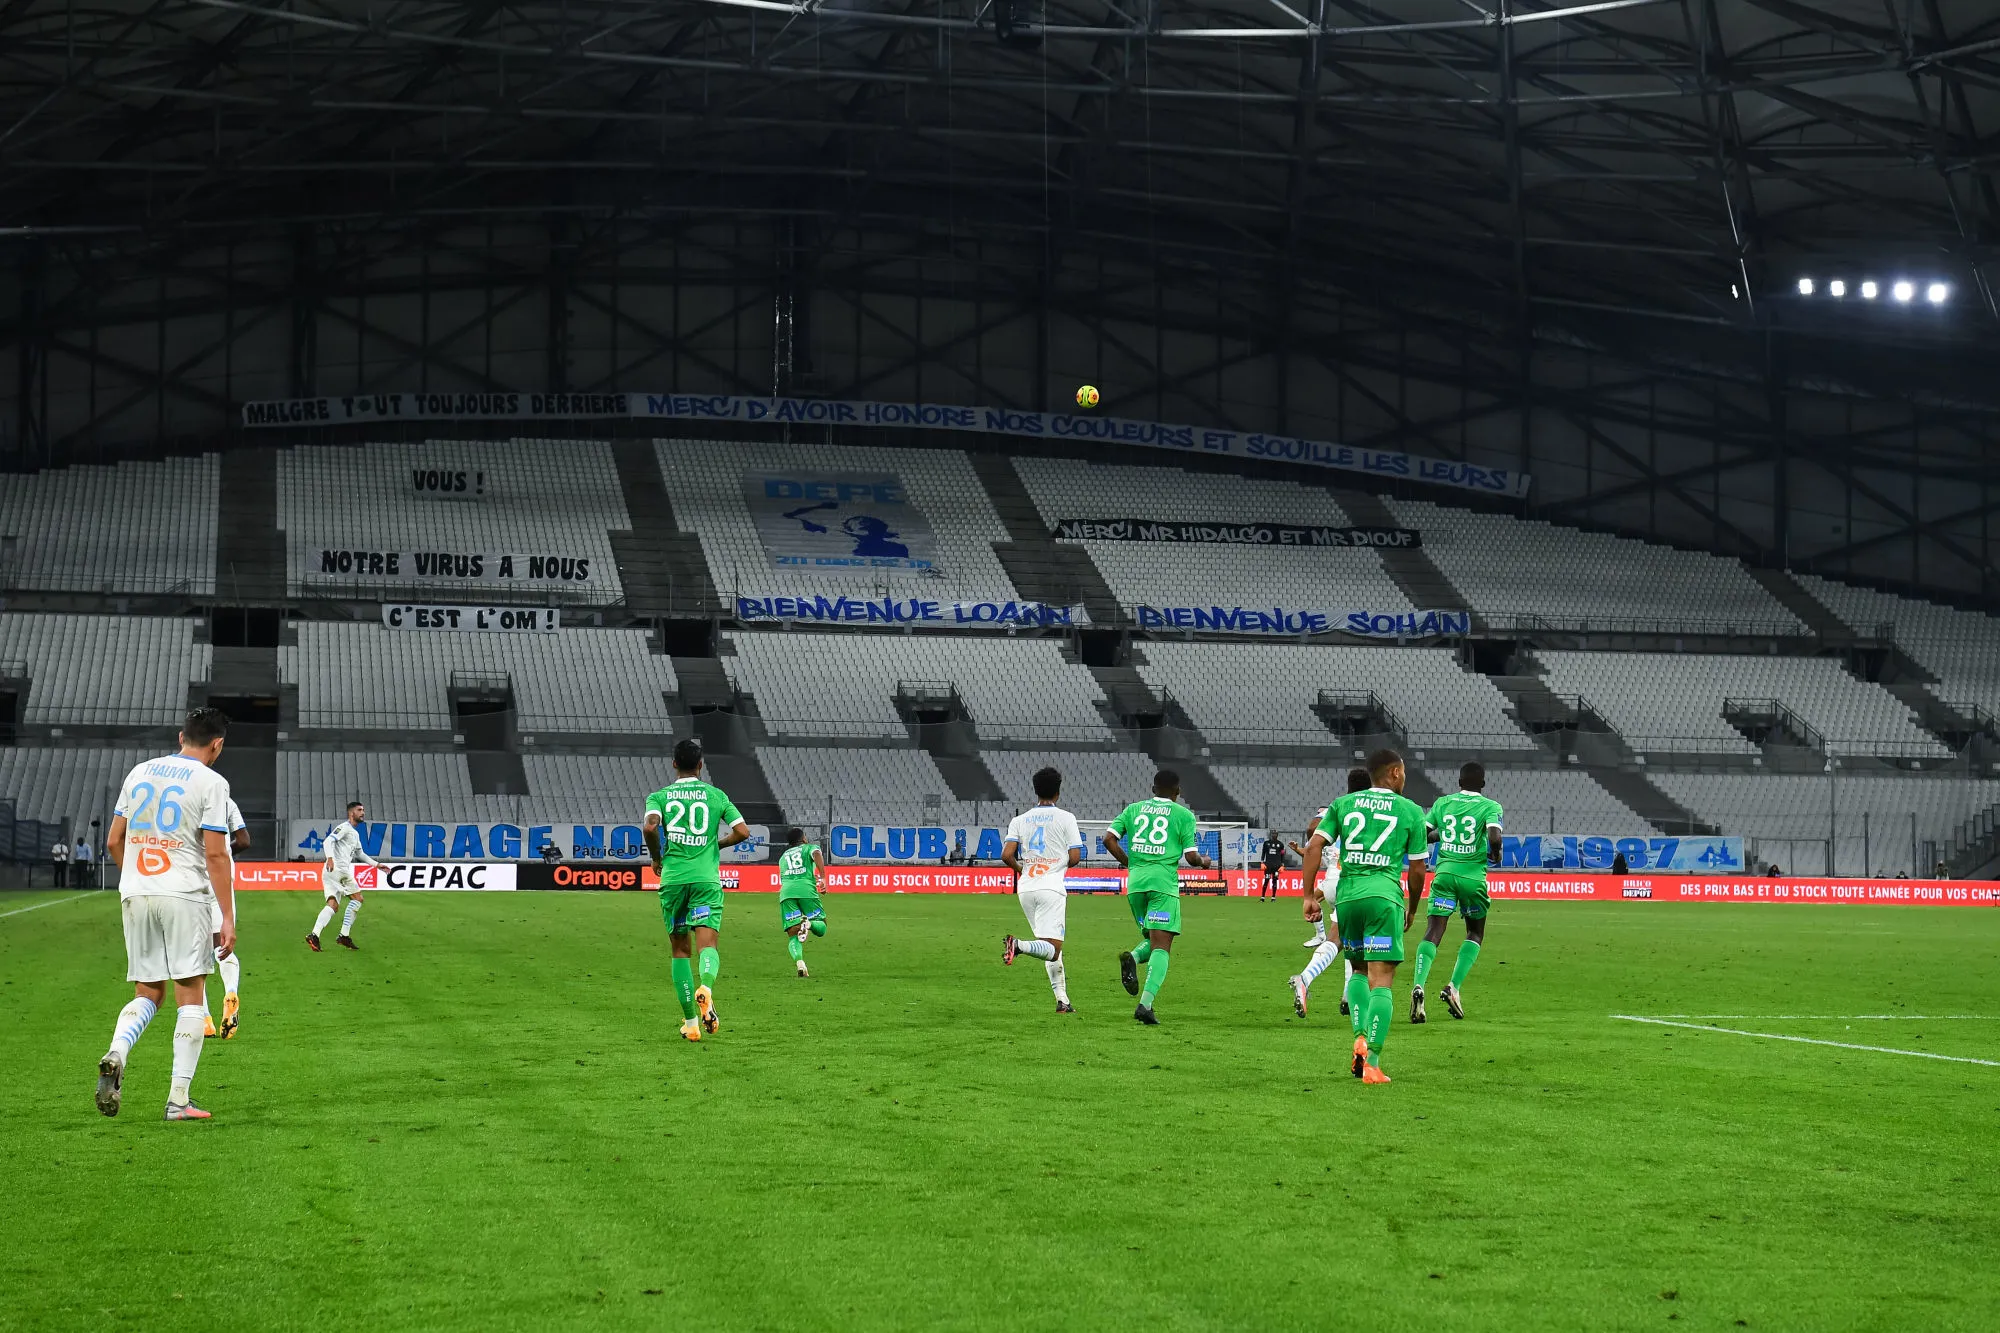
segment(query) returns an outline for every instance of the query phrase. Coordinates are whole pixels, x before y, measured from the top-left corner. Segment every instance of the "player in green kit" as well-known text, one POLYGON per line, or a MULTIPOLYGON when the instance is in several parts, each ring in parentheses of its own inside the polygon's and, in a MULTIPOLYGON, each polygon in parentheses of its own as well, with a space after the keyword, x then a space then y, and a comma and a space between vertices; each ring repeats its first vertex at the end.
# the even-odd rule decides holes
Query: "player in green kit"
POLYGON ((1206 869, 1211 863, 1196 848, 1199 836, 1195 816, 1179 802, 1180 782, 1177 772, 1161 769, 1155 775, 1152 797, 1127 806, 1101 838, 1106 851, 1121 865, 1128 867, 1128 904, 1143 937, 1138 946, 1120 955, 1121 981, 1129 993, 1140 997, 1133 1017, 1142 1024, 1156 1025, 1153 1002, 1168 973, 1172 943, 1181 929, 1179 863, 1206 869), (1147 964, 1144 988, 1140 986, 1138 965, 1147 964))
POLYGON ((676 781, 647 797, 642 834, 660 880, 660 904, 671 942, 673 978, 684 1016, 681 1033, 689 1041, 700 1041, 704 1031, 713 1034, 720 1025, 712 994, 719 969, 718 941, 724 907, 720 870, 720 851, 750 838, 750 830, 726 794, 701 779, 703 756, 699 741, 680 740, 672 753, 676 781), (692 954, 698 946, 700 983, 697 989, 692 954))
POLYGON ((1355 1043, 1352 1072, 1368 1084, 1389 1083, 1379 1064, 1393 1012, 1392 986, 1396 964, 1404 958, 1403 938, 1422 898, 1428 842, 1424 809, 1402 795, 1406 773, 1400 754, 1384 748, 1368 756, 1369 788, 1336 798, 1305 847, 1303 872, 1305 883, 1314 883, 1325 848, 1335 847, 1340 869, 1335 905, 1342 950, 1357 969, 1349 981, 1348 1000, 1355 1013, 1366 1018, 1355 1043), (1405 900, 1402 879, 1407 864, 1408 894, 1405 900))
POLYGON ((1440 797, 1428 813, 1429 835, 1438 842, 1436 875, 1432 881, 1425 938, 1418 947, 1410 1020, 1414 1025, 1426 1022, 1423 987, 1454 909, 1464 917, 1466 936, 1442 996, 1453 1019, 1465 1018, 1461 989, 1480 951, 1489 907, 1487 868, 1490 860, 1497 862, 1501 844, 1502 806, 1484 794, 1485 772, 1481 764, 1468 761, 1459 772, 1460 791, 1440 797))
POLYGON ((810 974, 803 957, 804 941, 807 935, 823 936, 827 928, 825 913, 817 893, 824 860, 817 845, 807 842, 803 829, 793 827, 788 832, 787 847, 778 860, 780 925, 787 937, 788 952, 795 963, 798 978, 807 978, 810 974))

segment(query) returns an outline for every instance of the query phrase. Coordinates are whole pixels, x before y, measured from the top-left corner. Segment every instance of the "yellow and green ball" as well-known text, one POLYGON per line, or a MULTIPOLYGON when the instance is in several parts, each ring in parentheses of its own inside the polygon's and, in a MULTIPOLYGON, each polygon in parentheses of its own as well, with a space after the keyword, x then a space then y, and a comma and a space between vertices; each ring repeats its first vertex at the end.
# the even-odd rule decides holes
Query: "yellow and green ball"
POLYGON ((1078 407, 1086 410, 1095 408, 1100 403, 1100 393, 1097 387, 1086 384, 1077 389, 1075 396, 1078 407))

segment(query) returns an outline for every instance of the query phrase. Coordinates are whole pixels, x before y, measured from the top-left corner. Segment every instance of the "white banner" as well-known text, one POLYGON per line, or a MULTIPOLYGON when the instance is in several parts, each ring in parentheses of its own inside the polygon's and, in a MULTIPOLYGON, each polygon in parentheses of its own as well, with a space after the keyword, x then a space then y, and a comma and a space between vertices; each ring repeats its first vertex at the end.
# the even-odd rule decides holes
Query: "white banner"
POLYGON ((355 866, 355 886, 359 890, 440 891, 513 891, 516 887, 515 867, 511 865, 465 864, 442 862, 386 863, 355 866))
POLYGON ((320 550, 312 567, 302 572, 303 580, 454 583, 565 588, 596 588, 602 581, 594 577, 591 556, 559 553, 517 554, 484 552, 392 551, 353 548, 320 550))
POLYGON ((242 407, 245 426, 304 426, 385 420, 569 420, 624 418, 842 425, 946 430, 1040 438, 1074 439, 1213 456, 1273 460, 1516 497, 1528 494, 1530 477, 1514 469, 1294 437, 1074 413, 1048 413, 995 407, 715 395, 627 393, 589 394, 508 393, 452 394, 398 393, 248 402, 242 407))
POLYGON ((934 577, 940 575, 936 543, 929 524, 896 477, 879 475, 754 473, 744 476, 745 501, 764 547, 778 568, 867 575, 882 570, 911 571, 934 577))
POLYGON ((487 494, 489 473, 478 468, 410 468, 408 472, 412 498, 438 500, 483 500, 487 494))
MULTIPOLYGON (((428 863, 539 860, 544 846, 553 843, 564 861, 604 861, 640 864, 647 859, 639 823, 552 819, 537 813, 513 823, 399 822, 367 821, 359 830, 364 852, 381 860, 411 860, 428 863)), ((337 821, 290 820, 287 856, 320 859, 325 836, 337 821)), ((750 839, 722 851, 724 861, 757 862, 765 860, 770 843, 768 826, 752 824, 750 839)), ((629 804, 638 809, 648 793, 635 791, 629 804)))
POLYGON ((1139 628, 1243 634, 1304 635, 1338 633, 1377 638, 1415 638, 1468 635, 1471 630, 1470 612, 1442 610, 1395 612, 1378 612, 1276 607, 1171 606, 1167 607, 1136 605, 1129 609, 1139 628))
POLYGON ((1082 605, 1063 607, 1028 601, 947 602, 910 598, 862 598, 801 596, 797 597, 736 598, 737 619, 744 623, 780 621, 810 624, 903 625, 937 628, 988 629, 1005 626, 1044 627, 1090 623, 1082 605))
POLYGON ((383 604, 381 608, 383 626, 395 630, 461 632, 554 633, 560 630, 560 609, 552 607, 506 607, 420 604, 383 604))

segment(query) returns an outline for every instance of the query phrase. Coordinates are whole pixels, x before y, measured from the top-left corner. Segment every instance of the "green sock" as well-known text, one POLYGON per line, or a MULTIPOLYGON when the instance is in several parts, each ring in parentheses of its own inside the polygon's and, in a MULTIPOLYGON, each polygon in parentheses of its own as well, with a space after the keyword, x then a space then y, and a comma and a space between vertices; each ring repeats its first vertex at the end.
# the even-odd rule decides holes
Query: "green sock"
POLYGON ((1417 956, 1415 964, 1414 984, 1418 989, 1423 986, 1437 954, 1437 946, 1426 938, 1417 946, 1417 956))
POLYGON ((1147 963, 1153 953, 1153 946, 1149 939, 1142 939, 1140 943, 1131 950, 1135 962, 1142 964, 1147 963))
POLYGON ((679 1001, 685 1019, 691 1019, 695 1017, 693 969, 691 959, 676 956, 672 960, 672 976, 679 1001))
POLYGON ((1367 1034, 1369 1047, 1367 1061, 1370 1065, 1379 1065, 1380 1057, 1390 1024, 1393 1007, 1393 993, 1389 987, 1370 988, 1368 996, 1368 1017, 1367 1034))
POLYGON ((787 948, 790 956, 795 962, 803 959, 803 942, 797 935, 787 935, 787 948))
POLYGON ((817 937, 823 937, 827 931, 827 922, 823 919, 814 919, 809 924, 810 933, 817 937))
POLYGON ((698 957, 698 965, 701 985, 712 988, 719 974, 719 951, 713 947, 700 949, 698 957))
POLYGON ((1368 1015, 1370 991, 1364 971, 1357 971, 1347 979, 1344 997, 1349 1005, 1351 1021, 1354 1035, 1361 1036, 1365 1034, 1368 1015))
POLYGON ((1480 944, 1468 939, 1461 944, 1454 967, 1450 984, 1456 990, 1462 988, 1466 977, 1475 963, 1481 948, 1480 944))
POLYGON ((1170 967, 1171 953, 1165 950, 1151 950, 1142 991, 1139 1000, 1140 1005, 1151 1009, 1157 993, 1164 981, 1170 967))

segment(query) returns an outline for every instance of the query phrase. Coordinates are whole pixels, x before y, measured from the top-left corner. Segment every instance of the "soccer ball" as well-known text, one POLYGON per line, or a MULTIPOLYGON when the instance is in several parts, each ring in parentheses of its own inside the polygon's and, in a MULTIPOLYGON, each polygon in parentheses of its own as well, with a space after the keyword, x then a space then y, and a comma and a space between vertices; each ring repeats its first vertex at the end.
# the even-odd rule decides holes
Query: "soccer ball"
POLYGON ((1099 390, 1094 386, 1086 384, 1078 388, 1075 395, 1075 399, 1078 406, 1085 409, 1095 408, 1100 400, 1099 390))

